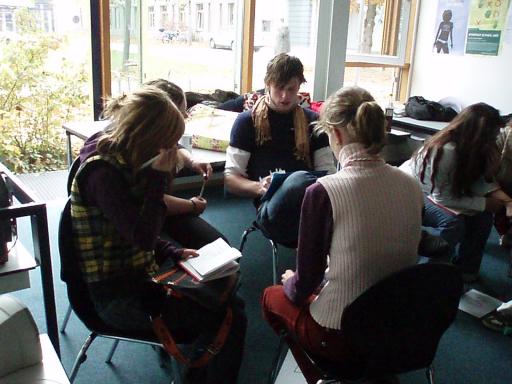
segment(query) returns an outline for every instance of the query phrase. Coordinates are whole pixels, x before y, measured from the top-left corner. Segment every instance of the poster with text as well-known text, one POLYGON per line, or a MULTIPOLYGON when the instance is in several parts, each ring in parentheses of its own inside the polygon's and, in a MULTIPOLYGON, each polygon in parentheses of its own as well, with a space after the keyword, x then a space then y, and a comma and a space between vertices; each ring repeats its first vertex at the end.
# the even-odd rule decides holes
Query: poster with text
POLYGON ((466 46, 466 53, 473 54, 497 56, 499 51, 502 40, 506 22, 507 14, 510 2, 509 0, 472 0, 471 2, 468 28, 466 46))
POLYGON ((442 54, 463 55, 464 49, 466 38, 470 0, 439 0, 436 17, 435 31, 433 46, 433 51, 442 54))
POLYGON ((512 1, 509 7, 507 20, 505 29, 504 34, 504 40, 507 44, 512 45, 512 1))

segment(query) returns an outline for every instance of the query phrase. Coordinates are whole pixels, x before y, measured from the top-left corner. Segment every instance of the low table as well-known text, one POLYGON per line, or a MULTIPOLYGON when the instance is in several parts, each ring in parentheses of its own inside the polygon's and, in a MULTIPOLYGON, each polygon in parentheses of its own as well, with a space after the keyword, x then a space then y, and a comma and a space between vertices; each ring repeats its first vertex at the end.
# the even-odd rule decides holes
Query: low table
MULTIPOLYGON (((71 136, 85 140, 94 134, 106 128, 111 122, 103 120, 104 121, 82 122, 69 122, 62 125, 67 137, 67 156, 68 166, 71 166, 73 160, 71 136)), ((217 183, 221 180, 224 169, 226 154, 223 152, 196 148, 192 148, 191 152, 195 160, 211 163, 214 173, 210 182, 217 183)), ((183 169, 178 174, 174 184, 179 189, 190 184, 195 184, 202 181, 200 176, 188 169, 183 169)))

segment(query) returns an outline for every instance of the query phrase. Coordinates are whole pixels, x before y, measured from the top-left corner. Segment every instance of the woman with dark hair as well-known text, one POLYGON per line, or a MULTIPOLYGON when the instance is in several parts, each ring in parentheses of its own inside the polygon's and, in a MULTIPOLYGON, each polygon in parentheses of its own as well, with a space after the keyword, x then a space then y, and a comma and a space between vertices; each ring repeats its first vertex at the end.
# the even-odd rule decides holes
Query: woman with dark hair
POLYGON ((471 282, 477 279, 484 248, 492 227, 494 213, 506 204, 512 204, 510 197, 504 193, 494 181, 494 175, 499 164, 499 153, 496 141, 500 128, 503 124, 498 110, 484 103, 477 103, 466 108, 444 129, 429 139, 413 157, 409 163, 413 175, 420 181, 425 197, 425 213, 422 225, 439 229, 441 237, 450 244, 453 256, 453 263, 459 266, 466 281, 471 282))
MULTIPOLYGON (((163 198, 167 208, 167 216, 164 226, 164 230, 173 240, 178 242, 181 246, 189 248, 198 249, 212 242, 221 237, 227 242, 229 241, 215 228, 200 216, 204 212, 207 207, 207 199, 198 196, 188 199, 179 197, 166 193, 163 198)), ((184 119, 188 118, 187 111, 187 103, 185 95, 181 87, 170 81, 163 79, 147 81, 146 85, 154 86, 165 92, 181 113, 184 119)), ((209 179, 213 172, 212 166, 207 162, 200 161, 193 157, 190 151, 178 144, 178 155, 180 166, 183 166, 202 176, 204 180, 209 179)), ((168 189, 172 192, 172 181, 171 179, 168 189)))

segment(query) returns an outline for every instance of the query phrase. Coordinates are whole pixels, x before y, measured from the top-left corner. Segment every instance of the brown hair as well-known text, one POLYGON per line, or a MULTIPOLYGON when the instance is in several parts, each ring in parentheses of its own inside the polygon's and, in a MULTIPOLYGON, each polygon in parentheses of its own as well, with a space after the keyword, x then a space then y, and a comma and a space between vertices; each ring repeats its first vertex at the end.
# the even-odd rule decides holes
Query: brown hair
POLYGON ((423 146, 413 157, 416 162, 422 157, 420 172, 420 182, 424 181, 425 172, 431 156, 434 156, 431 171, 431 183, 433 191, 439 163, 443 155, 443 146, 452 141, 455 146, 455 166, 452 177, 451 192, 455 197, 472 196, 471 185, 483 176, 487 180, 491 180, 499 164, 499 153, 496 141, 499 129, 504 124, 498 110, 484 103, 477 103, 466 108, 460 113, 442 130, 427 140, 423 146))
POLYGON ((182 114, 170 99, 165 92, 153 86, 146 85, 133 93, 110 100, 103 113, 104 117, 111 119, 113 123, 113 128, 101 136, 97 145, 97 149, 100 154, 119 155, 135 170, 139 169, 142 164, 158 154, 160 149, 169 149, 176 145, 183 133, 185 126, 182 114))
POLYGON ((362 143, 370 154, 375 154, 379 153, 386 143, 385 117, 381 107, 376 103, 370 93, 364 89, 359 87, 346 87, 340 89, 330 96, 323 105, 321 111, 319 120, 315 129, 328 132, 338 128, 344 129, 351 141, 362 143))
POLYGON ((268 64, 264 82, 267 87, 272 84, 278 87, 285 86, 288 82, 294 78, 298 78, 299 84, 306 82, 304 75, 304 68, 302 63, 299 58, 289 55, 285 53, 281 53, 274 57, 268 64))
POLYGON ((178 107, 185 102, 186 105, 186 101, 184 93, 181 87, 174 83, 164 79, 158 78, 160 79, 151 80, 145 83, 145 85, 155 86, 165 92, 174 103, 178 107))

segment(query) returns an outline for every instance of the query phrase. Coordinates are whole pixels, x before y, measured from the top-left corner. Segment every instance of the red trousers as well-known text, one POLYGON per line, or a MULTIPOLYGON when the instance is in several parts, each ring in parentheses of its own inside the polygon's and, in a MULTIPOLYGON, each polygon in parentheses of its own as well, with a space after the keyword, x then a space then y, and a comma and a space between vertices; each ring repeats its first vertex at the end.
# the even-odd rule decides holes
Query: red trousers
POLYGON ((321 379, 320 373, 305 355, 302 348, 313 354, 334 361, 340 361, 345 359, 350 353, 346 346, 343 336, 340 331, 326 328, 319 325, 312 317, 309 310, 309 303, 315 298, 312 296, 309 302, 302 307, 298 307, 289 300, 284 293, 283 287, 275 285, 265 289, 262 300, 263 316, 278 335, 283 329, 294 335, 286 340, 291 351, 294 356, 297 363, 309 384, 314 384, 321 379))

